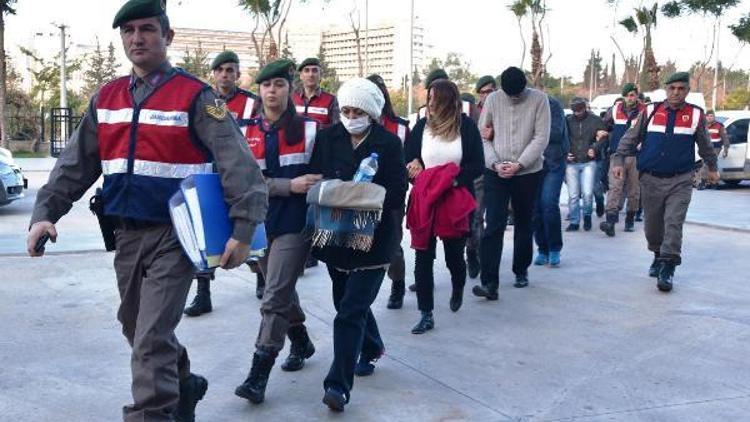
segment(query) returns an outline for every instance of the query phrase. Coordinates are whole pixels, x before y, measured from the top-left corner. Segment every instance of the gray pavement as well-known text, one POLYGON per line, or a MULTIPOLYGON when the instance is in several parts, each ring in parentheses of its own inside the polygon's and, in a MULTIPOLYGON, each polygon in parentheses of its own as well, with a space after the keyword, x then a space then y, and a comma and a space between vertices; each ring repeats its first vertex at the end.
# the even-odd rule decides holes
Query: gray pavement
MULTIPOLYGON (((409 333, 418 316, 415 295, 408 292, 404 310, 385 310, 389 287, 387 279, 373 308, 388 349, 372 377, 356 379, 350 405, 342 416, 330 414, 321 403, 323 379, 331 362, 333 309, 327 275, 321 266, 308 271, 299 284, 300 299, 308 316, 309 330, 318 350, 302 372, 289 374, 274 367, 264 405, 252 406, 232 394, 247 372, 259 321, 258 302, 254 297, 254 278, 247 268, 219 272, 213 288, 214 313, 182 322, 177 333, 190 351, 194 370, 209 378, 209 392, 198 408, 198 421, 312 420, 403 421, 506 421, 667 421, 750 420, 750 366, 746 363, 750 342, 749 232, 690 224, 685 229, 684 264, 678 268, 675 292, 661 295, 645 273, 650 262, 642 232, 620 233, 612 240, 599 232, 566 234, 561 268, 531 267, 529 289, 513 289, 508 246, 502 266, 501 301, 487 302, 471 296, 469 281, 463 308, 456 314, 447 309, 451 283, 441 255, 436 262, 436 329, 420 337, 409 333)), ((0 207, 0 265, 6 275, 0 279, 0 359, 4 364, 0 385, 0 419, 12 421, 118 421, 121 406, 129 402, 129 352, 115 317, 118 301, 111 254, 92 250, 102 249, 94 217, 79 203, 59 225, 60 243, 48 247, 52 255, 36 260, 20 255, 24 248, 6 245, 28 225, 27 203, 12 213, 0 207)), ((748 199, 745 189, 696 192, 693 205, 716 195, 740 202, 748 199)), ((727 215, 707 205, 702 212, 706 219, 727 215)), ((407 268, 412 269, 413 253, 407 249, 407 268)), ((511 245, 512 230, 508 231, 505 243, 511 245)))

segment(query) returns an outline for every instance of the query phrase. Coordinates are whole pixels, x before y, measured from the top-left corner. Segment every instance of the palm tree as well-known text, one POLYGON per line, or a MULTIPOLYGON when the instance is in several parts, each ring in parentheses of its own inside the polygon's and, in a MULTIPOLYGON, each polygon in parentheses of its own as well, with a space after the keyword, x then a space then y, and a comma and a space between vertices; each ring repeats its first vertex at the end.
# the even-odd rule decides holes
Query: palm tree
POLYGON ((618 22, 629 32, 633 34, 643 33, 643 63, 641 75, 641 85, 646 86, 648 90, 654 90, 659 88, 659 67, 655 58, 652 46, 652 31, 657 23, 658 4, 656 2, 651 8, 641 7, 635 9, 635 17, 631 16, 618 22))

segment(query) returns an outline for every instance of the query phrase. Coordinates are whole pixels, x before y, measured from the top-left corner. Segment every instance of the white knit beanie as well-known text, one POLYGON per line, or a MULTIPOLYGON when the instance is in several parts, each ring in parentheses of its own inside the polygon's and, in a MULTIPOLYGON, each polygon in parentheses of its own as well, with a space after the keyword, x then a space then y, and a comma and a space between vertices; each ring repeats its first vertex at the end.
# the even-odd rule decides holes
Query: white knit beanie
POLYGON ((368 114, 374 121, 379 121, 385 101, 384 97, 380 89, 372 82, 363 78, 356 78, 344 82, 339 89, 337 94, 337 98, 340 108, 347 107, 359 108, 368 114))

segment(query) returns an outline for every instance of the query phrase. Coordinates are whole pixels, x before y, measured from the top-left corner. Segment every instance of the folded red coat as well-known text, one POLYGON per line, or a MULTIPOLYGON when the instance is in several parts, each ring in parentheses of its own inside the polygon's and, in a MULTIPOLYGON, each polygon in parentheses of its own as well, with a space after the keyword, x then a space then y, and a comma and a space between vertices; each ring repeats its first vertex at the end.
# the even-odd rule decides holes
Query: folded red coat
POLYGON ((445 239, 459 238, 465 236, 470 230, 470 214, 476 207, 476 202, 467 188, 454 186, 454 181, 460 170, 456 164, 449 163, 444 165, 424 170, 418 175, 410 194, 406 219, 408 228, 411 234, 411 248, 418 250, 424 250, 428 249, 431 237, 435 236, 445 239))

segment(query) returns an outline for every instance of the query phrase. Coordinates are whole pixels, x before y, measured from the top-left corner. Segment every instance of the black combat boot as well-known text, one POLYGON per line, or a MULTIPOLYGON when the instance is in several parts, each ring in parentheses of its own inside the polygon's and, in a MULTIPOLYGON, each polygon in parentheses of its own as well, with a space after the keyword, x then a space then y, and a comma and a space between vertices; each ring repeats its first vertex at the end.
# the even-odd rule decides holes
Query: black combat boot
POLYGON ((673 285, 673 278, 675 270, 676 265, 674 261, 669 259, 663 259, 661 266, 659 270, 657 281, 657 286, 660 291, 665 292, 671 292, 673 285))
POLYGON ((606 220, 600 223, 600 228, 607 236, 611 237, 615 237, 615 226, 618 219, 618 215, 614 213, 607 213, 606 220))
POLYGON ((635 220, 635 212, 627 212, 625 220, 624 229, 625 232, 634 232, 635 230, 634 226, 635 220))
POLYGON ((315 348, 308 335, 304 325, 300 325, 290 327, 287 333, 291 343, 289 354, 285 361, 281 366, 282 370, 289 372, 301 370, 304 366, 305 360, 311 357, 315 352, 315 348))
POLYGON ((249 375, 243 383, 235 389, 235 395, 246 399, 255 404, 261 404, 264 400, 265 392, 270 372, 275 362, 276 355, 268 352, 258 350, 254 353, 252 365, 249 375))
POLYGON ((263 272, 258 271, 256 275, 256 295, 257 299, 262 299, 264 294, 265 286, 265 279, 262 273, 263 272))
POLYGON ((466 252, 467 264, 468 276, 473 279, 478 277, 481 269, 478 251, 477 249, 467 249, 466 252))
POLYGON ((387 306, 388 309, 401 309, 403 305, 403 300, 405 293, 405 280, 396 280, 392 282, 391 291, 388 301, 387 306))
POLYGON ((414 292, 416 292, 416 283, 413 283, 408 286, 409 291, 414 292))
POLYGON ((657 252, 658 253, 654 253, 654 259, 649 269, 649 276, 655 278, 657 278, 660 270, 662 261, 659 258, 659 253, 657 252))
POLYGON ((472 288, 472 292, 475 296, 482 297, 486 298, 487 300, 494 301, 498 300, 499 295, 498 294, 498 289, 497 285, 493 286, 481 285, 477 285, 472 288))
POLYGON ((592 228, 592 216, 588 215, 589 216, 584 216, 584 222, 583 227, 585 231, 590 231, 592 228))
POLYGON ((195 297, 191 304, 184 310, 184 314, 191 317, 199 316, 203 314, 212 312, 212 306, 210 294, 210 275, 201 274, 196 275, 197 283, 197 292, 195 297))
POLYGON ((427 312, 423 311, 421 314, 421 319, 411 330, 412 334, 422 334, 434 328, 434 321, 433 317, 432 312, 427 312))
POLYGON ((202 376, 191 373, 187 378, 180 380, 179 385, 180 395, 177 409, 174 418, 176 422, 195 422, 195 411, 198 401, 202 400, 207 390, 208 384, 207 380, 202 376))
POLYGON ((463 286, 459 288, 453 288, 452 293, 449 304, 451 311, 456 312, 461 308, 463 299, 464 288, 463 286))

